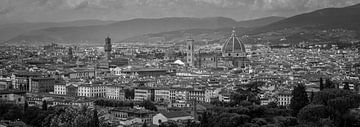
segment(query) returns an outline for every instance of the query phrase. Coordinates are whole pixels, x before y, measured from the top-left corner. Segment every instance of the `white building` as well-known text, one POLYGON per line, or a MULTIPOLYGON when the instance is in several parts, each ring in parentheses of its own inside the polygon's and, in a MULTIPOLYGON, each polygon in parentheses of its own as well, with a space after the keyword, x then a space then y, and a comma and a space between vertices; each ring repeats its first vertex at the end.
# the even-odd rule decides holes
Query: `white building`
POLYGON ((151 96, 151 90, 148 88, 135 88, 134 93, 134 100, 137 101, 149 100, 151 96))
POLYGON ((79 85, 78 88, 78 93, 77 91, 78 96, 93 97, 105 97, 106 90, 106 86, 104 85, 100 85, 86 84, 82 84, 84 85, 79 85))
POLYGON ((64 84, 55 84, 54 87, 54 94, 62 95, 66 95, 66 85, 64 84))
POLYGON ((122 87, 118 86, 117 86, 111 85, 113 86, 106 86, 105 97, 109 99, 124 100, 125 98, 125 94, 122 87))
POLYGON ((119 67, 115 67, 117 68, 110 68, 111 73, 115 75, 125 75, 122 73, 122 69, 119 67))
POLYGON ((170 90, 165 88, 163 89, 159 88, 161 89, 155 89, 154 92, 155 93, 154 100, 156 102, 170 102, 170 90))
POLYGON ((290 92, 281 92, 283 93, 279 93, 278 96, 278 105, 281 106, 288 106, 291 102, 291 100, 292 96, 290 92))

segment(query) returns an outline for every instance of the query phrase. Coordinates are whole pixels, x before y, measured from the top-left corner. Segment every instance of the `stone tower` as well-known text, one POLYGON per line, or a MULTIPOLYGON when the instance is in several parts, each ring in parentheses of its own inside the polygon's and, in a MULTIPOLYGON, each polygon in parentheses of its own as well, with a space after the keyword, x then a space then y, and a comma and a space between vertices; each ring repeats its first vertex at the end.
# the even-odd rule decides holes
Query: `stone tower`
POLYGON ((190 36, 187 40, 187 60, 186 60, 188 64, 188 65, 193 67, 194 65, 194 41, 190 36))
POLYGON ((109 37, 105 38, 105 43, 104 48, 106 61, 107 59, 108 61, 111 60, 111 53, 112 47, 111 42, 111 38, 108 36, 109 37))

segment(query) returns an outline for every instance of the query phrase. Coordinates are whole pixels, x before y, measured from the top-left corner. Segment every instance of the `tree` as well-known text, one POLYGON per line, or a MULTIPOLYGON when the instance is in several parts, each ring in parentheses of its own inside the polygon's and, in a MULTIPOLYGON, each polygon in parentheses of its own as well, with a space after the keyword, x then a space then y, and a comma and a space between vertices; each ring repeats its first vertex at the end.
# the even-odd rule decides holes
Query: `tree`
POLYGON ((316 105, 310 104, 303 108, 302 108, 298 114, 298 118, 300 122, 305 123, 316 123, 320 121, 321 119, 328 118, 334 118, 335 116, 335 111, 333 109, 323 105, 316 105))
POLYGON ((315 94, 312 90, 310 97, 310 102, 312 102, 314 98, 314 94, 315 94))
POLYGON ((350 95, 353 94, 348 91, 340 89, 326 89, 321 91, 320 91, 316 93, 315 94, 313 99, 313 103, 316 104, 321 104, 326 106, 328 101, 329 100, 333 99, 337 97, 341 97, 350 95))
POLYGON ((293 111, 293 115, 296 116, 300 110, 302 108, 308 104, 309 103, 307 94, 305 88, 305 86, 301 84, 298 84, 294 89, 292 92, 292 96, 291 100, 290 107, 293 111))
POLYGON ((200 127, 207 127, 208 125, 208 120, 209 118, 208 117, 209 113, 208 112, 204 112, 202 115, 201 119, 200 120, 200 124, 201 122, 200 127))
POLYGON ((335 85, 330 79, 326 79, 325 89, 326 88, 332 89, 330 88, 335 88, 335 85))
POLYGON ((93 112, 93 127, 99 127, 99 124, 98 113, 96 109, 94 109, 93 112))
POLYGON ((145 121, 142 126, 143 127, 147 127, 147 125, 145 121))
POLYGON ((24 108, 24 112, 26 112, 28 108, 28 103, 29 102, 25 101, 24 108))
POLYGON ((251 123, 256 124, 260 126, 268 124, 267 123, 267 121, 263 118, 255 118, 251 120, 251 123))
POLYGON ((43 110, 47 110, 48 107, 47 102, 45 99, 42 104, 42 108, 43 110))
POLYGON ((345 82, 345 84, 343 88, 345 90, 350 90, 349 83, 350 82, 345 82))
POLYGON ((272 101, 273 102, 269 102, 267 106, 267 107, 272 108, 277 108, 278 107, 276 102, 272 101))
POLYGON ((128 99, 134 99, 134 89, 125 89, 125 98, 128 99))
POLYGON ((142 102, 138 105, 144 107, 146 108, 144 109, 152 110, 153 111, 157 111, 157 109, 155 105, 155 104, 148 100, 146 100, 142 102))
MULTIPOLYGON (((43 122, 43 126, 58 127, 62 127, 66 126, 73 127, 99 127, 99 121, 93 118, 97 117, 98 116, 94 114, 98 112, 96 110, 92 110, 88 108, 84 107, 57 107, 43 122)), ((100 124, 103 125, 105 124, 100 124)))
POLYGON ((320 78, 320 90, 323 90, 324 88, 323 80, 324 79, 320 78))

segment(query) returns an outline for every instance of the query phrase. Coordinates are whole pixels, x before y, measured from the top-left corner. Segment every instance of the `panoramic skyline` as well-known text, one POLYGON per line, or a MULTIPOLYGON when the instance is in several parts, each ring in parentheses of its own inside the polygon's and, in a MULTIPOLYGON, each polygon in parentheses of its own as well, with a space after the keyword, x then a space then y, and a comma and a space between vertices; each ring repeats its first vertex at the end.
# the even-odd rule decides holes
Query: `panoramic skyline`
POLYGON ((0 22, 47 22, 49 21, 54 22, 81 20, 89 19, 108 20, 124 20, 138 18, 150 18, 173 17, 215 17, 219 16, 232 18, 239 21, 242 20, 253 19, 262 17, 275 16, 289 17, 294 15, 312 11, 323 8, 332 7, 342 7, 356 4, 360 2, 359 0, 0 0, 0 22))

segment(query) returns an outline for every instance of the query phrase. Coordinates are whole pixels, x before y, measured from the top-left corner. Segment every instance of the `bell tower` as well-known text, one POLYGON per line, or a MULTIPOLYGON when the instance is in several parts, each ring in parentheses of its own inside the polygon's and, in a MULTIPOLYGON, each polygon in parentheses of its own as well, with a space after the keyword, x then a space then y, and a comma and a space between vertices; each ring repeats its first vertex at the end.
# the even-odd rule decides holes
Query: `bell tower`
POLYGON ((106 60, 109 60, 107 61, 111 60, 111 53, 112 47, 111 42, 111 38, 108 36, 109 37, 105 38, 105 43, 104 48, 106 60))
POLYGON ((194 65, 194 41, 191 37, 191 36, 187 39, 186 43, 187 41, 187 60, 186 60, 188 64, 188 65, 193 67, 194 65))

